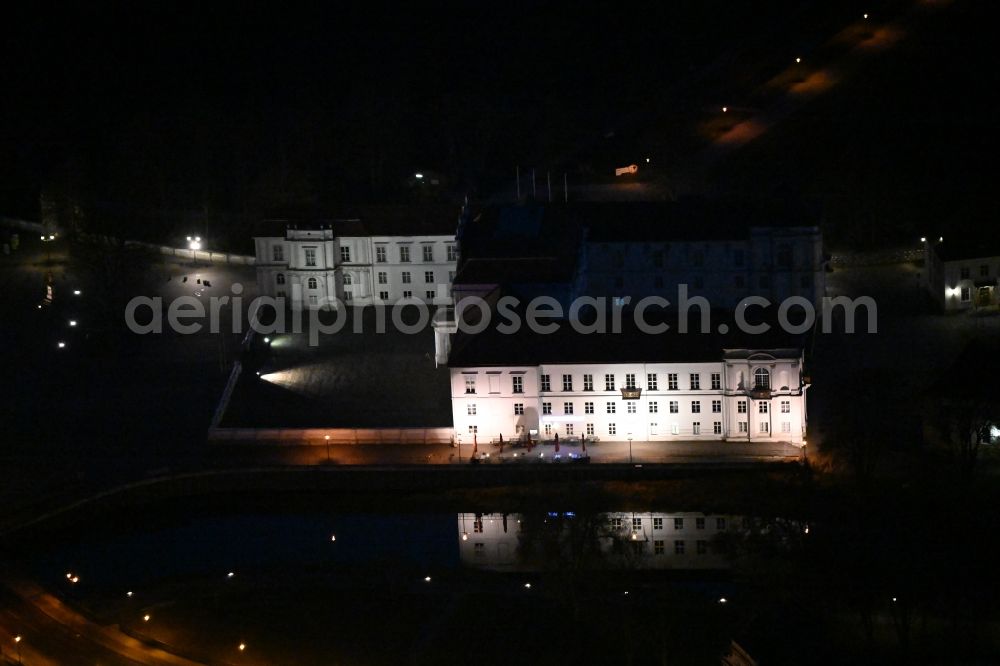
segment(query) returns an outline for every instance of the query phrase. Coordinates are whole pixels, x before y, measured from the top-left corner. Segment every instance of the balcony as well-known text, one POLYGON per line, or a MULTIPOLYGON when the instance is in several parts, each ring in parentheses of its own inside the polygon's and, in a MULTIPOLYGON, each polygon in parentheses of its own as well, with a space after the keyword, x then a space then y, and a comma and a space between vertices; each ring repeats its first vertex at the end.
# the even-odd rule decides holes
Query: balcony
POLYGON ((753 400, 770 400, 772 391, 769 385, 758 384, 751 388, 748 393, 753 400))

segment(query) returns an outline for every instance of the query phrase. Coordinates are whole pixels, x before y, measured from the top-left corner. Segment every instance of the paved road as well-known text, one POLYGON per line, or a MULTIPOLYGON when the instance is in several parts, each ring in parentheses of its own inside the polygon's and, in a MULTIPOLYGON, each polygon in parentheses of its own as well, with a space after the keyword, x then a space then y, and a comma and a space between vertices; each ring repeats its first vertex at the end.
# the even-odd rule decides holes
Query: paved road
MULTIPOLYGON (((789 444, 704 441, 680 441, 676 442, 633 442, 631 448, 631 462, 638 464, 716 463, 785 460, 799 460, 802 450, 789 444)), ((398 445, 330 445, 329 462, 342 465, 377 465, 454 464, 467 463, 473 452, 472 444, 462 444, 461 449, 447 445, 402 444, 398 445)), ((321 444, 313 446, 258 444, 213 446, 208 456, 209 464, 215 466, 282 465, 314 465, 327 463, 327 447, 321 444)), ((552 444, 534 446, 530 451, 505 445, 502 453, 497 445, 483 444, 478 446, 478 454, 490 454, 483 462, 489 464, 545 464, 585 453, 579 444, 568 446, 561 444, 558 454, 552 444)), ((629 442, 601 442, 587 445, 586 453, 593 463, 630 463, 629 442)))
POLYGON ((64 666, 74 664, 192 666, 198 663, 145 644, 123 633, 116 627, 99 625, 87 619, 35 584, 5 576, 0 581, 0 637, 3 641, 2 663, 18 663, 18 659, 27 666, 64 666), (13 636, 22 636, 21 642, 15 646, 13 636))

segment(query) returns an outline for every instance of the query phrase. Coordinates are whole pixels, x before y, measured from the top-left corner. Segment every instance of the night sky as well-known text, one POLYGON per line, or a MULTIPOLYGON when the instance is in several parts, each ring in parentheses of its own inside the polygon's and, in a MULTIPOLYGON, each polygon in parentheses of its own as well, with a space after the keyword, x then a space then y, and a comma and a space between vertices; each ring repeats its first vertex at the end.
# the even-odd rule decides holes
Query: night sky
MULTIPOLYGON (((837 96, 851 95, 847 107, 811 105, 762 142, 764 165, 790 176, 754 180, 759 164, 700 170, 697 128, 723 104, 737 106, 796 56, 818 54, 824 43, 867 10, 886 20, 912 19, 913 2, 708 2, 581 6, 486 3, 405 5, 367 3, 306 9, 228 4, 141 3, 35 4, 10 10, 0 55, 3 99, 0 109, 0 212, 37 219, 39 191, 55 191, 85 202, 92 210, 200 211, 221 226, 236 227, 276 209, 334 210, 341 203, 489 199, 511 194, 515 166, 569 173, 574 183, 600 181, 614 165, 651 156, 671 195, 726 190, 806 195, 835 210, 842 194, 842 135, 856 138, 861 151, 852 165, 882 173, 914 167, 905 150, 919 140, 935 158, 903 186, 922 193, 963 169, 962 191, 983 195, 992 168, 968 168, 968 148, 987 144, 995 134, 983 101, 996 74, 981 72, 988 56, 987 9, 959 1, 919 25, 915 40, 939 27, 943 44, 930 70, 903 47, 877 57, 888 63, 883 79, 861 83, 837 96), (416 171, 433 173, 441 184, 433 191, 415 189, 411 176, 416 171), (816 149, 790 157, 780 142, 816 149), (884 151, 872 145, 883 134, 893 141, 884 151), (902 94, 908 105, 894 109, 890 101, 902 94)), ((872 199, 906 198, 906 192, 886 192, 876 183, 872 199)), ((836 213, 849 219, 856 209, 836 213)))

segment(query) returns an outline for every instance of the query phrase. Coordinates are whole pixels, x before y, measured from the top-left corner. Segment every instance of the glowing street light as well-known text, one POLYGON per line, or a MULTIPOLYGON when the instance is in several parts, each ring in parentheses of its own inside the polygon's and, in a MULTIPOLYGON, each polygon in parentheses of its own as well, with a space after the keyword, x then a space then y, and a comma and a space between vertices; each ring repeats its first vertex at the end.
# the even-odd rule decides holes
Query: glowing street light
POLYGON ((79 296, 82 294, 82 291, 78 289, 77 289, 73 291, 73 293, 74 295, 79 296))
POLYGON ((525 583, 524 587, 527 589, 531 589, 531 583, 525 583))
POLYGON ((426 576, 424 579, 425 582, 431 582, 432 579, 431 576, 426 576))
POLYGON ((801 57, 796 57, 795 62, 797 63, 801 63, 801 57))
POLYGON ((245 651, 246 647, 246 644, 241 642, 238 647, 239 651, 245 651))
POLYGON ((331 535, 330 541, 333 542, 337 541, 336 540, 336 535, 331 535))
POLYGON ((63 349, 66 347, 66 343, 64 341, 60 341, 56 344, 59 349, 63 349))
POLYGON ((927 241, 927 238, 925 237, 921 237, 920 240, 923 243, 927 241))
POLYGON ((867 20, 869 15, 866 13, 864 13, 863 16, 864 19, 867 20))
POLYGON ((200 236, 187 236, 188 245, 189 249, 194 250, 198 250, 202 249, 202 241, 200 236))
POLYGON ((719 599, 719 603, 721 604, 725 604, 727 603, 727 599, 724 597, 723 597, 719 599))
POLYGON ((71 327, 76 327, 77 325, 77 321, 75 320, 69 320, 68 325, 71 327))
POLYGON ((424 176, 422 173, 418 172, 414 174, 414 177, 419 180, 421 180, 425 177, 424 176))
POLYGON ((148 614, 145 614, 143 617, 143 621, 145 622, 149 622, 151 618, 152 617, 148 614))
POLYGON ((235 572, 228 572, 227 575, 227 579, 231 579, 235 576, 235 572))
POLYGON ((727 106, 723 106, 722 108, 722 112, 725 113, 729 112, 728 111, 728 107, 727 106))
POLYGON ((131 591, 127 591, 126 595, 129 599, 130 598, 133 596, 133 592, 131 591))

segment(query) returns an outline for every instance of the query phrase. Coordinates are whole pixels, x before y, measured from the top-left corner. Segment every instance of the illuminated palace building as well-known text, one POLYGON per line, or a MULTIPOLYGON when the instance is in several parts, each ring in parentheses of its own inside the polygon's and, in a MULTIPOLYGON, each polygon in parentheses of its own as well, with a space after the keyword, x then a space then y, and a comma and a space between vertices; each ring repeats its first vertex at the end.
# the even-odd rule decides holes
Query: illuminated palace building
POLYGON ((400 301, 416 301, 443 305, 451 302, 451 282, 455 274, 458 250, 455 238, 458 211, 453 207, 427 206, 361 208, 356 214, 341 219, 304 223, 286 219, 268 221, 282 234, 254 237, 258 286, 261 295, 286 298, 293 309, 335 308, 335 298, 349 305, 390 305, 400 301))
POLYGON ((494 331, 458 337, 449 361, 455 437, 463 442, 539 438, 634 441, 711 440, 804 444, 807 421, 806 394, 809 384, 803 370, 804 358, 801 346, 790 336, 750 336, 753 348, 735 336, 693 333, 653 335, 626 330, 618 334, 588 335, 566 326, 549 335, 504 335, 494 331))

